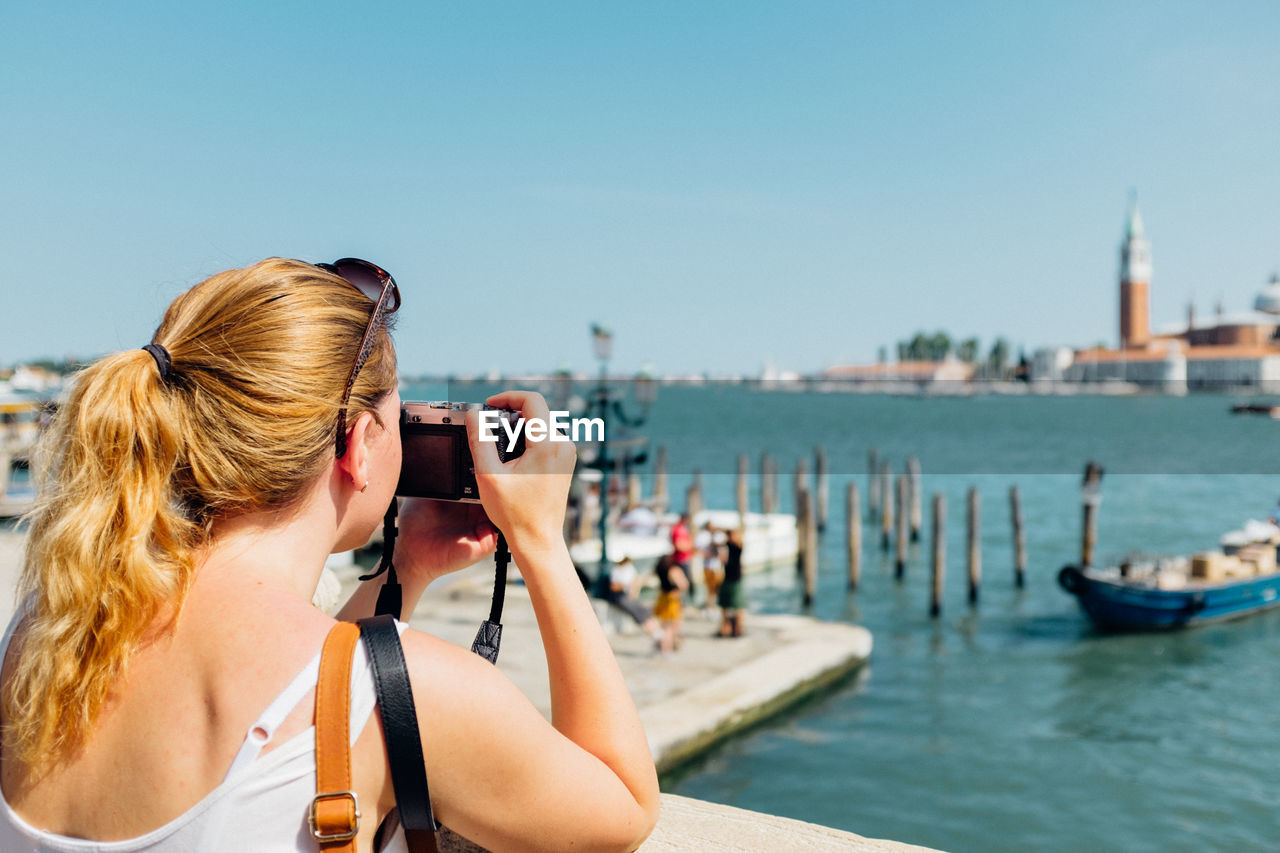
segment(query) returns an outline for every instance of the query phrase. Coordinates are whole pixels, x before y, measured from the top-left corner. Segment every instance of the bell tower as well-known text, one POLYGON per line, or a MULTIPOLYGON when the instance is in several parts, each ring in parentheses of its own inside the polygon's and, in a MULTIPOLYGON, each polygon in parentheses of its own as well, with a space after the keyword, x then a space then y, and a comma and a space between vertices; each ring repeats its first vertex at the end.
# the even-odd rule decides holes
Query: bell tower
POLYGON ((1152 270, 1150 245, 1146 237, 1135 194, 1131 199, 1126 227, 1126 233, 1120 251, 1120 348, 1144 348, 1150 341, 1148 289, 1152 270))

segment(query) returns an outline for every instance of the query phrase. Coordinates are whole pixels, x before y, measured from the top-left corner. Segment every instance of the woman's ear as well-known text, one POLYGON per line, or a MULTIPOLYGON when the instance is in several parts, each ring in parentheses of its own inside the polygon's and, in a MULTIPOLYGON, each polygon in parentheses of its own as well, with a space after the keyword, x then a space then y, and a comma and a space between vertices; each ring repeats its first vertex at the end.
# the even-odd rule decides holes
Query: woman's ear
POLYGON ((355 490, 362 491, 369 481, 369 449, 368 442, 370 430, 376 427, 377 422, 372 413, 365 411, 355 419, 347 433, 346 454, 335 461, 355 490))

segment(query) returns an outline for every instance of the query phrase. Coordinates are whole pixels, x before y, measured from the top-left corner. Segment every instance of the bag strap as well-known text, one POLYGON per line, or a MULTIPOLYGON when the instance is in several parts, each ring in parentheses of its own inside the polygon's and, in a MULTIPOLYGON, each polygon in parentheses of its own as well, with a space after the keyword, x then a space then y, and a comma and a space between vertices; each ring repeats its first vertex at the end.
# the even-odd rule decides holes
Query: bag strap
POLYGON ((352 789, 350 751, 350 683, 355 646, 361 634, 354 623, 337 622, 327 636, 322 651, 316 693, 315 729, 316 791, 309 812, 309 823, 312 835, 325 853, 355 853, 355 839, 361 814, 357 797, 352 789))
MULTIPOLYGON (((400 637, 394 621, 402 616, 402 598, 393 563, 394 546, 397 535, 397 500, 393 499, 384 517, 384 548, 381 563, 376 571, 359 579, 367 581, 386 571, 387 577, 378 598, 374 616, 359 621, 359 629, 370 656, 397 809, 391 813, 379 828, 374 845, 394 832, 397 823, 402 826, 410 853, 437 853, 436 831, 441 829, 432 812, 416 710, 400 637)), ((504 536, 499 532, 495 555, 496 568, 494 591, 489 619, 483 622, 472 645, 472 651, 496 665, 502 630, 501 621, 510 553, 504 536)))
POLYGON ((370 656, 399 819, 404 829, 409 848, 414 853, 437 850, 434 832, 440 828, 432 812, 416 709, 399 633, 392 615, 382 615, 359 620, 359 629, 370 656))

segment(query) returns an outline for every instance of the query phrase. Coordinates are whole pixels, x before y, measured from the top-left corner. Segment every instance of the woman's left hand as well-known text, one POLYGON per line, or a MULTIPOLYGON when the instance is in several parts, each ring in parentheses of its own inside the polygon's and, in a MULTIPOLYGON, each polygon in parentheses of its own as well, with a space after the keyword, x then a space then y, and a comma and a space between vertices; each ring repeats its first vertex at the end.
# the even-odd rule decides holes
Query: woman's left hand
POLYGON ((401 506, 399 517, 399 536, 396 547, 395 564, 401 584, 406 587, 406 594, 418 593, 438 577, 468 567, 496 551, 497 531, 489 521, 481 505, 422 499, 407 499, 401 506))

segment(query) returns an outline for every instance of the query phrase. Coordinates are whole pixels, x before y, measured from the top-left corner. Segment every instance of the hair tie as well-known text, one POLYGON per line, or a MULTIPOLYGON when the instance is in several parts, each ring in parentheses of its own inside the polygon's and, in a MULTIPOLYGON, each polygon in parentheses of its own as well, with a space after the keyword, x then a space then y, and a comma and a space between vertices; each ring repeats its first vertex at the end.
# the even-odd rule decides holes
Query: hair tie
POLYGON ((172 368, 172 359, 169 353, 162 345, 151 343, 141 348, 153 357, 157 365, 162 382, 167 382, 172 368))

